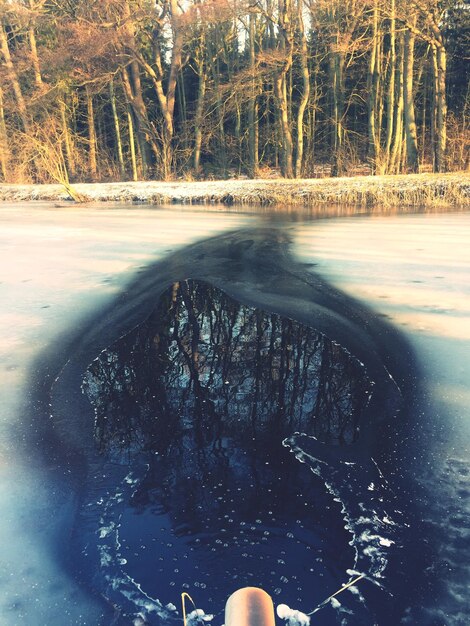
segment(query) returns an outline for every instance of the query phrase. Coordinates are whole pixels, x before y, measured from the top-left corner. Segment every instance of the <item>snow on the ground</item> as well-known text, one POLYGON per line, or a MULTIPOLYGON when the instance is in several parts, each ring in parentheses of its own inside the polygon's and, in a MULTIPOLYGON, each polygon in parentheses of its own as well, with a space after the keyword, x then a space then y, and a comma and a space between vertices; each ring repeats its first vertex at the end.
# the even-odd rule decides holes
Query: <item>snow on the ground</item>
POLYGON ((251 221, 247 216, 218 212, 170 211, 138 207, 81 208, 77 207, 58 208, 17 204, 1 206, 0 211, 0 370, 1 384, 0 429, 0 623, 6 626, 68 626, 73 624, 95 626, 99 620, 99 609, 52 560, 47 547, 48 539, 57 531, 54 527, 54 495, 21 457, 11 428, 23 419, 22 408, 28 393, 28 373, 34 358, 60 334, 88 313, 106 304, 142 266, 176 248, 224 230, 242 227, 251 221))

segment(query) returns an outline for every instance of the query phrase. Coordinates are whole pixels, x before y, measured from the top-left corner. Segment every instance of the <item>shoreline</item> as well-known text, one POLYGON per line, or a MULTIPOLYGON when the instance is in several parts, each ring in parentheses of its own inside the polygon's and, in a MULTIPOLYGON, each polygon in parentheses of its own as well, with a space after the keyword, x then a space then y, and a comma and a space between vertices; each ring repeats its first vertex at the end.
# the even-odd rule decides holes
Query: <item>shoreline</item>
MULTIPOLYGON (((470 208, 470 172, 443 174, 415 174, 388 176, 364 176, 337 178, 299 179, 236 179, 212 181, 187 181, 165 182, 155 181, 92 183, 78 183, 73 185, 73 189, 88 202, 108 202, 158 204, 269 206, 283 205, 308 208, 329 204, 365 208, 381 207, 385 209, 397 207, 418 208, 470 208)), ((70 195, 61 184, 36 184, 26 185, 0 184, 0 202, 51 201, 71 201, 70 195)))

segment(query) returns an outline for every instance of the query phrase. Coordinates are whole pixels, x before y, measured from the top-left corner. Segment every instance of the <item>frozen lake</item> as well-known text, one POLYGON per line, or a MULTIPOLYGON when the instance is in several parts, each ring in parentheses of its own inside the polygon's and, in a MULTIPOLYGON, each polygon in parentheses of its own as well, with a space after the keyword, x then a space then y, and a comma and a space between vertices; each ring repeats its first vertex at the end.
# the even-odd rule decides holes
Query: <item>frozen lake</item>
MULTIPOLYGON (((367 578, 313 618, 317 624, 412 624, 458 626, 468 623, 469 484, 470 330, 470 214, 455 214, 341 218, 322 220, 258 216, 217 211, 141 208, 57 208, 41 206, 2 206, 0 248, 2 402, 0 409, 0 467, 1 529, 0 621, 8 625, 136 624, 140 612, 151 624, 175 621, 181 592, 187 588, 200 607, 216 614, 213 624, 222 625, 221 600, 238 586, 263 583, 275 599, 307 613, 357 571, 367 578), (231 311, 265 330, 260 355, 271 355, 270 378, 257 385, 257 411, 261 412, 261 389, 265 389, 264 413, 272 415, 273 363, 280 367, 283 359, 268 347, 282 344, 283 324, 298 338, 298 363, 311 359, 307 341, 335 355, 334 367, 350 372, 348 361, 323 338, 330 338, 376 375, 376 399, 367 410, 391 412, 369 442, 353 454, 346 444, 337 455, 326 452, 310 436, 327 443, 324 422, 317 422, 310 434, 294 398, 275 401, 298 420, 297 428, 280 434, 303 465, 290 454, 277 471, 289 473, 292 491, 270 470, 277 447, 261 462, 271 471, 262 473, 259 448, 234 447, 234 435, 228 421, 216 439, 171 441, 179 468, 191 443, 191 459, 206 459, 190 468, 195 482, 207 469, 208 449, 237 450, 237 469, 246 472, 208 483, 213 498, 226 502, 228 493, 247 490, 242 480, 262 474, 262 484, 275 494, 262 505, 277 512, 265 518, 261 504, 251 525, 252 510, 238 516, 217 506, 215 513, 237 528, 225 540, 226 527, 189 528, 195 519, 181 517, 188 488, 178 491, 182 476, 173 476, 170 457, 149 469, 148 454, 163 455, 152 433, 137 431, 145 446, 128 462, 123 457, 135 448, 115 449, 104 441, 105 461, 93 447, 93 419, 88 442, 86 431, 86 398, 79 389, 88 365, 101 354, 118 355, 125 372, 137 346, 151 345, 154 337, 175 336, 175 321, 168 321, 170 331, 149 325, 143 336, 139 326, 159 304, 165 288, 191 275, 222 290, 207 292, 196 284, 181 299, 205 291, 197 310, 231 311), (380 368, 395 370, 398 387, 411 387, 395 427, 394 392, 380 368), (170 506, 159 491, 162 471, 170 494, 179 494, 170 506), (69 445, 79 440, 79 461, 67 459, 69 445), (237 555, 220 571, 220 549, 237 555), (266 560, 266 568, 250 562, 250 550, 266 560), (132 350, 115 342, 123 335, 134 342, 132 350), (280 317, 256 318, 258 308, 280 317), (45 394, 55 379, 50 409, 45 394), (213 242, 186 247, 217 234, 213 242), (225 300, 224 292, 244 306, 225 300), (104 574, 103 558, 112 564, 104 574), (129 333, 137 327, 138 343, 129 333), (313 325, 320 335, 307 334, 313 325)), ((214 400, 218 419, 240 407, 254 394, 239 368, 226 377, 237 381, 223 411, 214 400)), ((175 360, 174 370, 164 369, 172 390, 185 389, 184 364, 175 360)), ((122 386, 108 386, 97 380, 90 402, 124 393, 122 386)), ((218 451, 209 467, 222 476, 226 454, 218 451)), ((207 353, 197 349, 208 362, 223 358, 219 348, 208 344, 207 353)), ((247 341, 253 334, 244 323, 236 336, 247 341)), ((322 358, 306 377, 321 375, 322 358)), ((340 436, 354 444, 349 425, 340 436)), ((184 347, 193 335, 182 336, 177 344, 184 347)), ((247 343, 239 354, 257 350, 247 343)), ((300 383, 285 378, 288 390, 300 383)), ((148 360, 144 347, 139 367, 148 360)), ((120 403, 113 423, 119 424, 120 403)), ((334 427, 328 437, 340 437, 334 427)), ((260 448, 271 449, 264 438, 260 448)))

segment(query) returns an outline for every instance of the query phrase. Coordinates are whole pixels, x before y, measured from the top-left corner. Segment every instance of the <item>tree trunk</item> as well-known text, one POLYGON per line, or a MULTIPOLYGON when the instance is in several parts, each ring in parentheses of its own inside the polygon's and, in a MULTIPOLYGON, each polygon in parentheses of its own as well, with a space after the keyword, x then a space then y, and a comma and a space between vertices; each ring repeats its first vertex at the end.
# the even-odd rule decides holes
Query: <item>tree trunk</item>
POLYGON ((75 174, 75 162, 72 141, 70 134, 70 130, 69 125, 67 118, 66 106, 65 99, 65 93, 59 102, 61 118, 62 128, 62 132, 64 140, 65 152, 67 169, 73 177, 75 174))
POLYGON ((98 171, 97 164, 97 142, 94 115, 93 96, 88 85, 86 89, 87 117, 88 136, 89 146, 88 154, 89 158, 89 170, 91 178, 94 182, 97 178, 98 171))
POLYGON ((36 37, 34 29, 31 25, 28 32, 30 45, 31 53, 32 64, 34 72, 35 81, 36 87, 40 88, 43 84, 38 54, 37 47, 36 37))
POLYGON ((139 64, 135 58, 135 54, 139 49, 135 36, 135 25, 133 19, 132 11, 128 0, 125 0, 123 7, 128 42, 128 46, 125 52, 132 60, 127 68, 123 68, 122 73, 122 83, 125 95, 128 103, 134 112, 136 124, 136 133, 139 139, 139 143, 143 145, 144 158, 146 162, 151 163, 151 153, 157 163, 161 155, 158 138, 153 127, 150 123, 147 108, 143 96, 139 64))
POLYGON ((256 54, 255 48, 256 44, 256 15, 251 14, 249 18, 249 48, 250 60, 251 82, 251 92, 248 104, 248 120, 249 142, 249 174, 251 178, 256 178, 258 174, 259 160, 258 108, 257 96, 258 94, 258 87, 255 74, 256 70, 255 68, 256 54))
POLYGON ((116 100, 114 88, 113 79, 109 84, 109 91, 114 123, 115 134, 117 151, 118 155, 118 159, 120 171, 120 175, 122 179, 125 177, 125 168, 123 152, 121 132, 120 125, 119 117, 117 111, 116 100))
POLYGON ((134 126, 132 118, 132 112, 128 106, 127 117, 128 123, 129 143, 129 147, 131 156, 132 176, 132 181, 137 181, 138 179, 137 164, 135 143, 134 132, 134 126))
MULTIPOLYGON (((344 159, 343 148, 344 130, 343 126, 344 106, 344 52, 338 50, 330 51, 330 71, 332 106, 332 118, 333 122, 332 137, 332 176, 341 176, 344 172, 344 159)), ((337 36, 339 42, 339 33, 337 36)))
POLYGON ((280 128, 282 145, 281 164, 281 171, 283 176, 287 178, 294 178, 293 163, 293 147, 292 136, 289 123, 288 108, 285 85, 285 74, 280 74, 275 78, 274 85, 274 92, 276 97, 279 115, 280 128))
POLYGON ((378 153, 381 162, 383 155, 381 151, 383 126, 384 108, 384 82, 383 77, 385 73, 383 65, 384 65, 383 36, 381 36, 381 26, 379 23, 377 50, 377 56, 376 77, 377 75, 376 87, 377 97, 376 95, 377 107, 376 130, 378 153))
POLYGON ((3 24, 0 20, 0 48, 4 58, 6 73, 9 81, 10 81, 17 105, 19 114, 23 128, 23 129, 27 135, 30 131, 30 121, 18 76, 15 69, 11 56, 6 32, 3 24))
POLYGON ((179 78, 177 82, 178 104, 178 108, 180 112, 181 120, 184 127, 186 127, 187 121, 187 99, 183 73, 180 69, 179 78))
POLYGON ((392 173, 399 173, 401 170, 401 155, 403 144, 403 124, 404 102, 404 34, 400 33, 398 44, 397 65, 396 76, 397 74, 396 91, 396 99, 394 115, 394 125, 393 144, 390 159, 389 171, 392 173))
MULTIPOLYGON (((417 127, 416 129, 413 89, 414 50, 415 46, 415 35, 407 28, 404 36, 405 40, 404 45, 404 103, 405 125, 407 160, 408 169, 412 172, 418 172, 419 167, 418 160, 417 127)), ((413 23, 416 24, 416 16, 413 23)))
POLYGON ((429 79, 429 69, 427 63, 423 63, 423 71, 424 79, 423 77, 422 96, 421 119, 421 141, 420 162, 423 163, 426 161, 427 151, 427 143, 426 138, 428 121, 427 116, 428 101, 429 99, 428 95, 429 89, 428 83, 429 79))
POLYGON ((315 78, 313 89, 313 101, 309 108, 308 120, 307 139, 306 164, 307 164, 307 175, 309 178, 313 177, 315 170, 315 151, 316 129, 316 120, 318 93, 318 86, 315 78))
POLYGON ((201 166, 200 162, 203 133, 203 126, 205 99, 207 82, 207 43, 206 39, 207 33, 207 28, 202 19, 197 38, 194 54, 196 73, 198 77, 198 88, 195 113, 194 118, 194 136, 193 159, 193 170, 196 176, 199 176, 201 166))
POLYGON ((391 0, 390 5, 390 40, 389 69, 386 96, 386 134, 384 152, 384 164, 382 173, 389 173, 391 164, 391 151, 393 134, 396 121, 394 123, 395 103, 396 51, 396 15, 395 0, 391 0))
POLYGON ((303 3, 299 0, 298 5, 298 26, 301 40, 300 45, 300 52, 301 70, 303 87, 297 115, 297 136, 295 174, 296 177, 301 177, 303 172, 304 134, 304 116, 310 95, 310 76, 308 62, 308 45, 306 37, 302 11, 303 7, 303 3))
POLYGON ((221 75, 219 57, 217 52, 219 45, 218 36, 219 38, 218 29, 215 29, 214 33, 215 35, 214 39, 209 40, 210 45, 209 52, 209 58, 211 62, 212 73, 216 102, 216 120, 218 138, 216 152, 216 158, 218 166, 222 172, 223 177, 226 177, 227 167, 227 157, 225 137, 224 108, 224 103, 222 98, 220 80, 221 75))
POLYGON ((293 44, 293 40, 291 24, 291 0, 279 0, 279 13, 278 22, 280 34, 281 49, 284 53, 280 68, 276 71, 274 79, 274 92, 276 99, 278 109, 282 148, 281 169, 282 175, 287 178, 294 178, 293 161, 293 146, 292 135, 290 125, 286 81, 287 75, 292 65, 293 44))
POLYGON ((140 142, 144 144, 144 149, 146 161, 150 161, 149 147, 150 148, 157 162, 161 155, 161 151, 154 133, 149 121, 147 109, 143 97, 138 65, 136 64, 131 64, 130 69, 130 77, 127 69, 124 69, 122 73, 124 91, 128 102, 134 112, 137 124, 136 131, 139 137, 140 142))
POLYGON ((200 163, 202 140, 202 125, 204 113, 204 105, 207 79, 205 65, 203 60, 200 65, 198 74, 199 78, 198 91, 195 115, 195 134, 193 154, 193 168, 196 175, 198 175, 200 170, 200 163))
POLYGON ((181 24, 181 10, 177 0, 170 0, 171 10, 171 16, 172 26, 174 33, 174 39, 172 49, 171 63, 166 96, 167 109, 164 113, 165 120, 168 125, 168 131, 172 137, 174 132, 173 123, 177 79, 182 66, 182 54, 184 39, 181 24))
POLYGON ((447 112, 446 93, 446 51, 444 46, 441 42, 437 47, 436 54, 437 76, 436 83, 437 88, 436 101, 436 153, 435 172, 444 172, 446 169, 446 160, 445 162, 447 134, 446 125, 447 112))
POLYGON ((2 179, 3 183, 8 181, 8 169, 9 155, 8 138, 5 120, 3 100, 3 92, 0 87, 0 163, 2 179))
MULTIPOLYGON (((163 153, 160 161, 161 173, 165 180, 171 178, 173 174, 173 157, 174 113, 177 81, 182 65, 182 56, 184 41, 182 26, 182 13, 177 0, 170 0, 169 4, 170 8, 171 23, 173 34, 173 43, 171 50, 170 70, 165 94, 163 86, 163 65, 159 44, 155 48, 157 57, 156 61, 158 72, 154 72, 150 66, 146 65, 147 70, 152 78, 163 119, 162 147, 163 153)), ((155 42, 159 41, 161 34, 161 27, 159 23, 154 34, 155 42)))
POLYGON ((379 127, 378 124, 378 106, 379 100, 378 96, 379 82, 379 56, 380 52, 378 42, 378 6, 376 1, 374 2, 373 15, 373 29, 372 42, 369 62, 368 85, 369 96, 368 101, 368 157, 370 164, 372 173, 376 174, 380 159, 380 142, 378 136, 379 127))

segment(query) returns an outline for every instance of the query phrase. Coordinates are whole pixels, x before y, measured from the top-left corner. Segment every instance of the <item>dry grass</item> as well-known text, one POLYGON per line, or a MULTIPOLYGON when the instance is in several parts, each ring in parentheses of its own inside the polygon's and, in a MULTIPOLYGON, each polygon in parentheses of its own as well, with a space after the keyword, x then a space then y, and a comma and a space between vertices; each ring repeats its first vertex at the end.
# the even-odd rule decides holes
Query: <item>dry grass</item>
MULTIPOLYGON (((470 173, 455 173, 450 174, 426 174, 390 176, 288 180, 283 179, 269 180, 238 180, 191 182, 137 182, 78 184, 74 186, 78 193, 92 202, 141 202, 151 204, 217 204, 247 206, 275 206, 320 208, 327 205, 374 209, 380 211, 411 208, 470 208, 470 173)), ((0 189, 0 201, 64 201, 68 195, 60 185, 11 185, 1 184, 0 189)))

